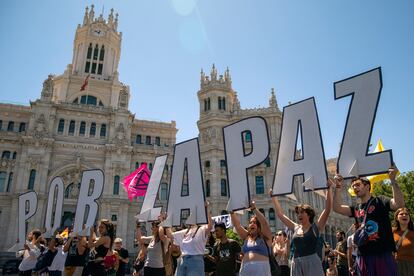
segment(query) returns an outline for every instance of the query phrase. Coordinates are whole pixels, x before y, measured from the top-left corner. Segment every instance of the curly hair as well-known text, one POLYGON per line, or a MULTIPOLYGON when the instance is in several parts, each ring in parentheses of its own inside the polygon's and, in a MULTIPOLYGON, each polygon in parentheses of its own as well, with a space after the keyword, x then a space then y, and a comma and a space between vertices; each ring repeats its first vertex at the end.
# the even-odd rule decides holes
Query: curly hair
POLYGON ((399 224, 398 217, 399 213, 403 212, 401 211, 406 211, 409 215, 409 219, 408 228, 409 230, 414 231, 414 225, 409 211, 406 207, 402 207, 402 208, 397 209, 394 214, 394 219, 393 223, 396 228, 397 231, 400 231, 401 229, 400 222, 399 224))
POLYGON ((104 225, 105 225, 107 232, 106 230, 106 234, 110 239, 110 248, 112 251, 112 247, 115 237, 115 228, 113 224, 113 223, 106 219, 103 219, 99 222, 104 225))

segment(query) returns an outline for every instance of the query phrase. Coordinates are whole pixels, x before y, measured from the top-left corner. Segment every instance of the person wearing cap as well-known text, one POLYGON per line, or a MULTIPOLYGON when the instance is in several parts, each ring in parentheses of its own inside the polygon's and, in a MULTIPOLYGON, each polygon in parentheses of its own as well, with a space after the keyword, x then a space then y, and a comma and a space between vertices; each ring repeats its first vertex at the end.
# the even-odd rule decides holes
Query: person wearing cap
POLYGON ((234 240, 228 238, 226 232, 226 226, 224 222, 220 222, 215 225, 215 234, 218 241, 214 247, 213 253, 215 258, 216 264, 216 276, 232 276, 237 275, 238 271, 236 262, 241 251, 240 245, 234 240))
POLYGON ((118 237, 114 241, 114 245, 115 251, 119 252, 118 253, 119 259, 119 266, 116 275, 119 276, 124 276, 125 274, 126 265, 128 264, 129 260, 129 254, 128 250, 122 247, 122 239, 118 237))
POLYGON ((388 218, 390 210, 396 210, 404 206, 404 200, 403 195, 396 181, 397 168, 391 167, 388 172, 391 183, 393 195, 393 199, 383 196, 373 197, 370 192, 371 184, 368 179, 359 177, 352 179, 351 186, 360 201, 359 205, 353 206, 343 205, 341 196, 342 192, 343 180, 342 176, 336 174, 335 179, 336 189, 334 197, 334 211, 343 215, 355 218, 361 226, 356 231, 354 235, 354 241, 358 248, 358 255, 356 259, 357 274, 362 276, 369 275, 397 275, 397 268, 392 253, 395 249, 395 245, 392 232, 391 224, 388 218), (358 239, 363 229, 367 236, 367 240, 358 239))

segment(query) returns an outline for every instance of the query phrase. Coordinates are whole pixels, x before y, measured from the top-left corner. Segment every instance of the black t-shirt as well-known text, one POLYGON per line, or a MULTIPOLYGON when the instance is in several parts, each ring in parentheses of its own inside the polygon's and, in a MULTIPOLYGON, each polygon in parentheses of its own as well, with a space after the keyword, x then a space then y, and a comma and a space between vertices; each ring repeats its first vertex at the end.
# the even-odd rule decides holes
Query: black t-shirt
POLYGON ((214 248, 214 256, 218 259, 216 269, 216 275, 219 276, 235 275, 236 271, 236 260, 238 257, 238 255, 241 251, 241 247, 236 241, 229 239, 228 242, 223 244, 220 242, 217 243, 214 248))
MULTIPOLYGON (((116 274, 118 276, 124 276, 125 274, 126 263, 122 262, 124 261, 119 260, 119 267, 116 274)), ((129 257, 129 251, 124 248, 119 249, 121 250, 116 250, 121 258, 125 259, 129 257)))
MULTIPOLYGON (((358 247, 360 255, 379 255, 388 252, 395 251, 395 243, 394 243, 391 225, 389 218, 390 206, 390 198, 383 196, 376 197, 373 197, 372 201, 367 210, 367 217, 365 223, 366 230, 368 235, 368 241, 365 245, 358 247)), ((355 217, 359 223, 362 223, 364 219, 365 211, 367 205, 369 201, 368 202, 357 206, 351 206, 351 217, 355 217)))

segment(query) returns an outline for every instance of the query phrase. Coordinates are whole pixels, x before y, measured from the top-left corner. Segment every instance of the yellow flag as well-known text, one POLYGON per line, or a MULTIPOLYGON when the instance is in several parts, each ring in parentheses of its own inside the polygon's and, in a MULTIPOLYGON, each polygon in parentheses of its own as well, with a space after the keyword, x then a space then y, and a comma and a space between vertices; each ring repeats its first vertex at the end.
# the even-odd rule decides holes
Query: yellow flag
POLYGON ((61 237, 64 238, 68 238, 69 233, 69 229, 67 228, 65 228, 60 234, 61 237))
MULTIPOLYGON (((384 180, 389 179, 388 173, 383 173, 385 174, 373 175, 367 177, 367 178, 371 183, 371 192, 373 192, 373 187, 375 183, 378 183, 384 180)), ((374 150, 374 153, 380 152, 384 151, 384 147, 383 147, 381 139, 379 139, 376 146, 374 150)), ((352 188, 353 187, 349 187, 348 192, 351 196, 356 196, 352 188)), ((397 176, 401 173, 397 172, 397 176)))

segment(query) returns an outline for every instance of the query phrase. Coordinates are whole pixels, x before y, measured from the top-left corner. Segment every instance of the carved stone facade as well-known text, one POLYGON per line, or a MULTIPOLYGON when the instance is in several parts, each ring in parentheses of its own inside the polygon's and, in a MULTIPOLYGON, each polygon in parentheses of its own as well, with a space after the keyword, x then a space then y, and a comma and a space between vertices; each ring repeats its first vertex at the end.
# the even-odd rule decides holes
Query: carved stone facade
MULTIPOLYGON (((28 229, 44 227, 47 199, 50 181, 57 176, 62 177, 65 188, 62 227, 70 226, 73 222, 82 174, 83 170, 99 168, 104 171, 105 181, 103 194, 99 200, 100 209, 98 217, 112 220, 117 225, 117 236, 122 238, 129 249, 133 251, 135 223, 135 216, 141 206, 142 198, 130 203, 121 183, 122 178, 144 162, 151 165, 157 155, 168 154, 172 155, 177 131, 175 122, 164 123, 137 119, 128 109, 130 95, 129 88, 118 80, 117 66, 118 66, 122 34, 117 31, 118 18, 111 12, 107 21, 101 16, 94 18, 93 7, 86 12, 83 25, 79 25, 76 31, 73 60, 62 75, 49 75, 43 84, 39 99, 31 102, 29 106, 0 104, 0 153, 2 157, 0 161, 0 230, 6 238, 0 240, 0 251, 4 251, 14 243, 17 237, 17 219, 18 194, 33 189, 38 195, 39 202, 36 215, 28 221, 28 229), (80 88, 87 82, 85 89, 80 88), (88 56, 90 44, 92 50, 88 56), (101 63, 102 69, 98 70, 101 63)), ((162 180, 165 184, 169 178, 169 172, 166 172, 162 180)))

